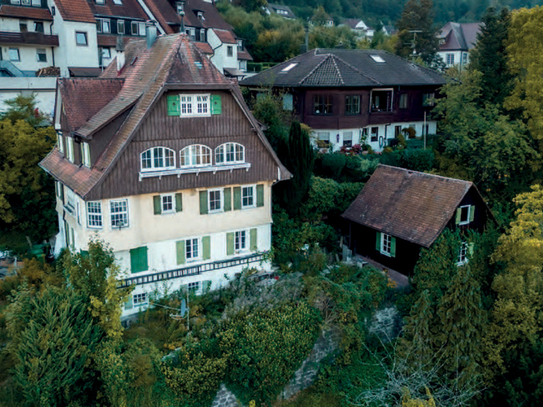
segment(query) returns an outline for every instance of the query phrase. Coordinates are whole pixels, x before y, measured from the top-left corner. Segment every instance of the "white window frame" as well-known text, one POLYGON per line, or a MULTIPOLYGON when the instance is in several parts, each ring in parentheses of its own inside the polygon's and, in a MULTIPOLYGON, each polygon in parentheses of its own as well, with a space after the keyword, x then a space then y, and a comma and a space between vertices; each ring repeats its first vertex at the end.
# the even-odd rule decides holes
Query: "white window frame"
POLYGON ((199 238, 191 238, 185 240, 185 257, 188 263, 189 262, 197 261, 201 260, 202 256, 202 246, 201 239, 199 238), (194 250, 195 246, 197 254, 198 255, 194 256, 194 250), (188 248, 190 244, 191 249, 189 253, 188 248))
POLYGON ((41 7, 41 0, 32 0, 32 2, 31 2, 33 7, 41 7))
POLYGON ((138 22, 139 34, 141 36, 145 36, 146 34, 146 27, 145 22, 138 22))
POLYGON ((113 0, 113 3, 116 5, 121 5, 123 4, 122 1, 123 0, 113 0))
POLYGON ((187 146, 180 151, 180 167, 197 167, 208 166, 212 165, 212 150, 210 147, 200 144, 195 144, 187 146))
POLYGON ((180 94, 180 117, 207 117, 211 115, 210 94, 180 94))
POLYGON ((471 205, 464 205, 459 207, 460 211, 461 209, 460 223, 459 221, 458 225, 466 225, 470 223, 472 207, 471 205), (463 221, 462 218, 463 209, 464 209, 467 208, 467 220, 463 221))
POLYGON ((22 0, 12 0, 9 2, 13 5, 19 5, 21 1, 22 0))
POLYGON ((89 144, 86 142, 82 142, 81 145, 81 151, 82 157, 81 155, 82 163, 83 165, 89 168, 91 167, 90 150, 89 144))
POLYGON ((453 66, 455 63, 455 54, 453 53, 446 53, 446 65, 449 66, 453 66))
POLYGON ((102 60, 107 60, 111 59, 111 49, 108 47, 105 47, 101 48, 101 54, 102 60))
POLYGON ((89 201, 86 203, 87 215, 87 227, 91 229, 102 229, 103 225, 102 206, 100 201, 89 201))
MULTIPOLYGON (((212 213, 223 212, 224 208, 224 202, 223 189, 211 189, 207 191, 208 195, 208 213, 212 213), (219 208, 212 209, 212 201, 211 197, 212 193, 215 197, 217 193, 219 197, 219 208)), ((214 203, 217 200, 213 200, 214 203)))
POLYGON ((461 266, 466 264, 468 263, 469 245, 467 242, 461 242, 459 250, 458 260, 457 262, 457 266, 461 266))
POLYGON ((201 286, 200 281, 195 281, 197 282, 191 282, 187 284, 187 289, 189 293, 199 294, 201 289, 201 286))
POLYGON ((234 232, 234 250, 235 254, 243 253, 248 251, 248 239, 250 238, 249 234, 247 230, 239 230, 234 232))
POLYGON ((64 154, 64 148, 63 137, 60 131, 57 135, 57 143, 58 149, 60 153, 64 154))
POLYGON ((389 257, 392 257, 391 251, 392 247, 392 241, 393 237, 390 235, 385 233, 381 233, 380 252, 382 254, 389 257))
POLYGON ((146 172, 176 169, 175 160, 176 155, 175 151, 167 147, 157 146, 158 147, 153 147, 144 151, 140 154, 140 167, 142 172, 146 172), (144 168, 144 161, 150 160, 151 167, 144 168), (163 160, 163 166, 157 166, 155 161, 161 159, 163 160), (167 160, 171 159, 173 164, 171 165, 165 165, 167 160), (160 149, 162 152, 162 157, 158 156, 157 154, 160 149), (166 152, 170 152, 169 156, 170 157, 166 158, 166 152), (149 156, 144 157, 149 152, 149 156))
POLYGON ((110 223, 112 230, 123 228, 129 226, 128 199, 116 199, 109 201, 110 219, 110 223), (114 205, 125 204, 125 210, 119 210, 116 208, 114 208, 114 205), (124 223, 117 223, 119 216, 121 220, 124 220, 124 223), (117 218, 115 222, 114 224, 114 218, 117 218))
POLYGON ((66 157, 70 162, 74 163, 74 141, 72 137, 66 137, 66 157))
POLYGON ((215 161, 216 165, 223 165, 245 163, 245 147, 241 144, 233 142, 228 142, 218 146, 215 150, 215 161), (234 151, 227 151, 231 149, 232 147, 234 151))
POLYGON ((176 205, 175 198, 174 194, 164 194, 162 195, 161 196, 161 212, 162 214, 175 213, 176 211, 176 205), (171 208, 167 209, 165 209, 165 205, 169 205, 167 201, 171 201, 171 208))
POLYGON ((148 304, 148 298, 147 293, 141 293, 137 294, 134 294, 133 297, 133 305, 134 307, 138 307, 143 306, 148 304))
POLYGON ((101 19, 102 31, 104 33, 111 33, 111 23, 110 19, 101 19))
POLYGON ((242 209, 246 209, 255 208, 256 206, 256 185, 250 185, 248 186, 242 186, 241 189, 241 205, 242 209), (244 203, 244 199, 245 193, 244 195, 245 190, 252 190, 252 203, 250 204, 246 204, 244 203))
POLYGON ((46 49, 37 48, 36 51, 36 56, 37 62, 47 62, 47 54, 46 49), (42 60, 40 60, 40 55, 43 55, 44 57, 44 59, 42 60))
POLYGON ((8 53, 9 61, 19 62, 21 60, 19 48, 15 48, 11 47, 8 49, 8 53), (14 58, 12 52, 16 53, 16 59, 14 58))
POLYGON ((75 194, 71 189, 66 187, 64 192, 65 200, 65 207, 69 212, 73 214, 75 212, 76 206, 76 199, 75 194))

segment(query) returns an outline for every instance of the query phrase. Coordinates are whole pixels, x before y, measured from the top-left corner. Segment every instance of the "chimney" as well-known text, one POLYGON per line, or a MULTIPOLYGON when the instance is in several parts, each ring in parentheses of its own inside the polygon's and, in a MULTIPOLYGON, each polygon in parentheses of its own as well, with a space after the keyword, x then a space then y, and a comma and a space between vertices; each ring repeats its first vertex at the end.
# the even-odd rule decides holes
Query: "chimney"
POLYGON ((147 49, 151 48, 157 37, 157 32, 156 21, 152 20, 150 20, 146 22, 146 29, 147 49))
POLYGON ((122 35, 117 37, 116 51, 117 55, 116 57, 117 65, 117 71, 120 72, 124 66, 125 65, 125 61, 124 44, 123 37, 122 35))

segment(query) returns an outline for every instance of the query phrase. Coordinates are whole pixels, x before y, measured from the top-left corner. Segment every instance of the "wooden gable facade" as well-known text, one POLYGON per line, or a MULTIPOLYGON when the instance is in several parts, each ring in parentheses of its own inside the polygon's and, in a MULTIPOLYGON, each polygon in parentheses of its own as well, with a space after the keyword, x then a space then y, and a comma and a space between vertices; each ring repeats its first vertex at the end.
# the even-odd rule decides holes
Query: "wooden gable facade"
POLYGON ((429 248, 445 229, 466 231, 471 230, 482 232, 489 221, 494 219, 486 204, 475 186, 470 182, 437 176, 384 165, 380 165, 359 195, 342 216, 345 220, 345 235, 348 248, 355 254, 372 259, 384 266, 408 275, 412 273, 419 258, 421 248, 429 248))

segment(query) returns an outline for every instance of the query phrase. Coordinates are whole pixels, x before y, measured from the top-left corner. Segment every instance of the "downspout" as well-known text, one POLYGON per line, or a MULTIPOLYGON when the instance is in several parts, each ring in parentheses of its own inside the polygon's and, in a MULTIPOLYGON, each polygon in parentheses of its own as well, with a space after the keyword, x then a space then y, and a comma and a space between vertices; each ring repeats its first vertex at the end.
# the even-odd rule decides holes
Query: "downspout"
MULTIPOLYGON (((52 66, 55 67, 55 61, 54 48, 55 47, 51 46, 52 54, 52 66)), ((53 21, 50 25, 50 35, 54 35, 53 34, 52 28, 54 24, 54 19, 53 17, 53 21)))

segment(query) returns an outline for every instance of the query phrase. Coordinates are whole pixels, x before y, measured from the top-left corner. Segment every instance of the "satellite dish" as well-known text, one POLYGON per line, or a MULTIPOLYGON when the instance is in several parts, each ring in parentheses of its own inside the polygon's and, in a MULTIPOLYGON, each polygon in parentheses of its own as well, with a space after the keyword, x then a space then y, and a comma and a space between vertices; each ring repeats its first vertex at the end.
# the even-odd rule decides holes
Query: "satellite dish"
POLYGON ((188 308, 186 304, 186 300, 184 298, 181 303, 180 310, 180 315, 183 319, 185 317, 189 309, 188 308))

